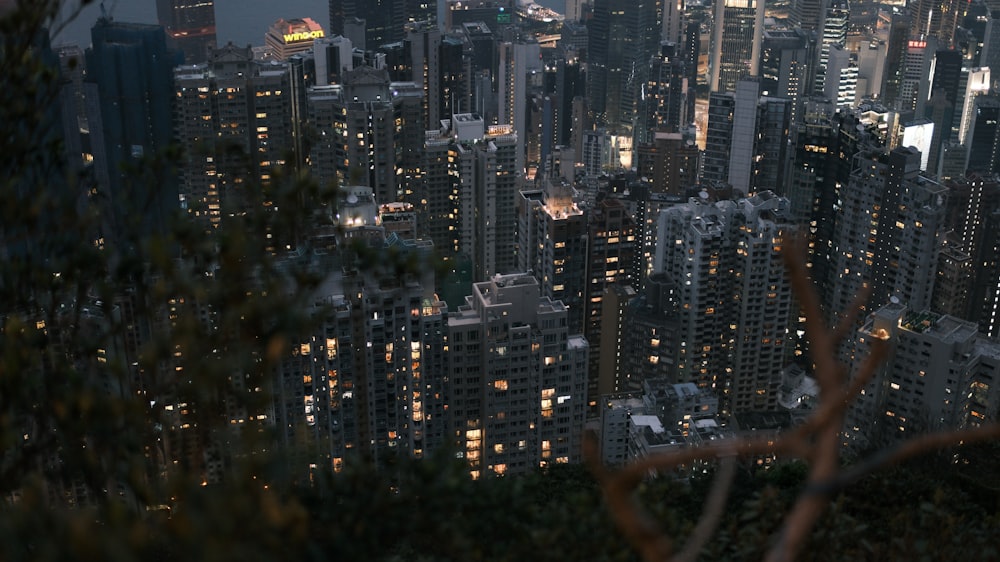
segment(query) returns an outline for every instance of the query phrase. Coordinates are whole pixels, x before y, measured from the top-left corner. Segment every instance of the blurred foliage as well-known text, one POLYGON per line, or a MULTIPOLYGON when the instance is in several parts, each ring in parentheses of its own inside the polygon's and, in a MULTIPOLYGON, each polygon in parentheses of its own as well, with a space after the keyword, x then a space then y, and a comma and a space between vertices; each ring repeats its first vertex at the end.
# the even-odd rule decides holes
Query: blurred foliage
MULTIPOLYGON (((310 320, 303 303, 319 279, 316 271, 276 257, 274 234, 295 234, 324 220, 321 211, 333 196, 299 173, 278 169, 268 189, 249 199, 250 212, 228 216, 210 238, 193 222, 175 219, 169 232, 157 237, 139 236, 137 223, 124 244, 102 250, 95 245, 102 200, 87 172, 67 169, 51 113, 59 82, 51 60, 43 58, 38 35, 59 4, 56 0, 22 0, 0 19, 0 67, 7 87, 0 90, 0 241, 4 253, 0 276, 0 554, 4 560, 635 560, 602 505, 600 489, 582 466, 558 466, 525 477, 470 481, 460 461, 445 452, 419 462, 401 458, 391 470, 377 472, 357 461, 338 474, 317 470, 307 482, 291 476, 280 451, 265 450, 274 439, 265 423, 230 429, 223 411, 258 410, 267 395, 257 391, 310 320), (194 403, 200 443, 239 438, 246 452, 224 459, 227 469, 217 483, 204 486, 204 466, 161 467, 165 452, 155 449, 172 422, 160 395, 176 403, 194 403), (134 358, 113 342, 138 341, 134 358), (282 212, 265 210, 264 200, 282 212)), ((1000 527, 1000 450, 988 444, 954 456, 940 455, 869 476, 839 496, 811 539, 810 559, 998 559, 995 530, 1000 527)), ((804 483, 805 469, 793 462, 759 474, 740 473, 718 533, 703 553, 706 560, 758 559, 804 483)), ((644 483, 637 498, 652 508, 666 530, 681 542, 694 526, 711 482, 710 473, 685 483, 663 478, 644 483)), ((129 173, 136 187, 154 186, 175 154, 161 154, 129 173)))
MULTIPOLYGON (((9 559, 56 560, 71 558, 118 560, 377 560, 396 561, 497 560, 637 560, 602 507, 601 491, 584 467, 560 465, 525 477, 470 481, 456 460, 441 455, 423 461, 399 460, 399 479, 355 465, 339 474, 318 475, 311 486, 264 487, 252 479, 234 479, 220 485, 193 488, 173 512, 154 512, 138 518, 110 502, 99 509, 53 510, 32 498, 6 508, 0 521, 0 535, 9 559)), ((943 457, 924 460, 868 476, 837 497, 806 548, 810 560, 882 559, 933 560, 994 560, 1000 555, 994 536, 1000 517, 997 492, 959 477, 941 477, 953 473, 951 461, 943 457)), ((805 480, 804 466, 793 462, 754 475, 742 472, 716 536, 708 543, 701 560, 759 560, 805 480)), ((712 474, 685 483, 664 478, 645 482, 636 498, 651 507, 669 535, 682 542, 696 523, 712 474)), ((996 447, 986 453, 992 465, 998 460, 996 447)))

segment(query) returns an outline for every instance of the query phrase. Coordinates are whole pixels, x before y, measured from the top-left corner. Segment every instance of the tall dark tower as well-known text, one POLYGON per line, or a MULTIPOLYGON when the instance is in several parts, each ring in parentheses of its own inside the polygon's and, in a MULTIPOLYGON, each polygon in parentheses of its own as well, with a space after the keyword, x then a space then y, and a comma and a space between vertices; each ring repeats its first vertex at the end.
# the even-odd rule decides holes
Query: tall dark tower
POLYGON ((207 60, 209 50, 216 48, 216 34, 214 0, 157 0, 157 11, 159 23, 166 29, 169 46, 183 51, 186 64, 202 63, 207 60))
POLYGON ((177 180, 171 168, 151 168, 162 164, 165 151, 173 141, 173 103, 174 91, 173 68, 180 63, 180 53, 167 48, 164 28, 154 25, 115 22, 101 17, 92 29, 92 47, 86 50, 87 79, 84 86, 89 98, 99 100, 90 106, 88 116, 97 182, 106 203, 104 233, 107 243, 131 244, 135 235, 141 237, 165 232, 169 216, 179 208, 177 180), (135 174, 141 170, 158 178, 155 182, 135 174))
POLYGON ((636 103, 641 97, 649 69, 649 58, 658 52, 660 30, 658 4, 653 0, 596 0, 593 4, 593 16, 588 23, 588 97, 595 120, 598 124, 619 132, 631 132, 635 123, 636 113, 636 103))
POLYGON ((953 41, 959 14, 964 12, 964 3, 957 0, 918 0, 909 2, 909 9, 913 24, 910 35, 911 39, 925 39, 932 37, 938 38, 938 44, 945 47, 950 47, 953 41))
POLYGON ((712 92, 724 92, 733 91, 738 80, 746 76, 755 76, 759 74, 760 49, 763 32, 764 2, 755 0, 716 0, 713 36, 711 45, 709 85, 712 92))
POLYGON ((377 50, 381 45, 402 41, 404 37, 404 25, 407 21, 406 7, 408 3, 404 0, 330 0, 329 4, 330 22, 330 34, 345 35, 345 23, 357 18, 365 21, 365 47, 370 50, 377 50))

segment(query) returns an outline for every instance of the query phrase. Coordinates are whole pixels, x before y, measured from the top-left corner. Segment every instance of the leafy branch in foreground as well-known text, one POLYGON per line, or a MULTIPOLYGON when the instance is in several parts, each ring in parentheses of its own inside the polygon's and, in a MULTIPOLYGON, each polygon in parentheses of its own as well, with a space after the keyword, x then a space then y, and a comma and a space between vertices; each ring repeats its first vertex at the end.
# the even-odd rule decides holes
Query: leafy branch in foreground
POLYGON ((820 388, 820 402, 813 414, 801 425, 777 437, 766 435, 746 439, 736 438, 713 442, 704 446, 666 452, 639 459, 614 473, 601 466, 596 439, 591 435, 585 442, 585 459, 603 488, 608 507, 621 531, 647 562, 670 560, 693 560, 711 536, 722 514, 720 504, 727 494, 732 472, 725 468, 733 457, 743 458, 759 455, 779 455, 804 459, 810 466, 806 484, 789 510, 766 557, 769 562, 781 562, 796 559, 816 524, 837 493, 867 474, 886 466, 945 447, 1000 438, 1000 423, 971 428, 936 432, 916 437, 884 450, 850 467, 842 468, 841 455, 845 411, 874 376, 890 351, 889 333, 875 333, 869 355, 852 377, 847 367, 837 359, 836 350, 843 339, 848 335, 867 294, 860 294, 841 322, 831 331, 821 310, 818 297, 805 265, 803 243, 797 239, 784 254, 786 266, 806 320, 806 333, 815 366, 815 375, 820 388), (650 473, 669 470, 698 461, 710 461, 722 458, 723 465, 713 486, 716 491, 710 498, 699 522, 683 551, 676 554, 673 542, 634 498, 634 491, 650 473))

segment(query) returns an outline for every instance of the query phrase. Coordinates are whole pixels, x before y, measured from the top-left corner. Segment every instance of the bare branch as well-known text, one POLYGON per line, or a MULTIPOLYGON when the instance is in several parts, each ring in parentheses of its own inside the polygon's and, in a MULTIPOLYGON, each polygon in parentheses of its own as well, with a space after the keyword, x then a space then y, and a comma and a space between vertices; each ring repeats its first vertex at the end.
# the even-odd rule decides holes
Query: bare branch
MULTIPOLYGON (((834 348, 820 304, 812 281, 808 274, 805 264, 804 242, 801 235, 790 239, 787 249, 783 254, 784 261, 789 273, 790 281, 805 318, 806 332, 814 358, 834 357, 834 348)), ((830 392, 840 383, 837 379, 838 372, 831 370, 833 366, 816 359, 816 377, 822 392, 830 392)))
POLYGON ((694 562, 704 546, 714 533, 721 518, 735 473, 735 462, 734 457, 724 457, 721 462, 719 470, 714 479, 711 490, 701 517, 692 534, 684 548, 673 560, 673 562, 694 562))
POLYGON ((601 463, 596 438, 591 432, 584 437, 583 457, 589 468, 601 484, 609 511, 628 542, 638 551, 646 562, 661 562, 670 558, 673 548, 672 542, 636 502, 631 494, 641 479, 622 479, 621 473, 612 476, 601 463))
POLYGON ((923 454, 953 446, 1000 439, 1000 424, 995 423, 978 427, 959 430, 947 430, 918 436, 878 452, 871 457, 843 471, 828 482, 819 482, 807 489, 811 493, 837 493, 848 485, 877 470, 923 454))
POLYGON ((830 337, 835 350, 855 327, 858 316, 864 309, 866 303, 871 294, 871 286, 867 284, 857 293, 845 315, 838 324, 830 337))

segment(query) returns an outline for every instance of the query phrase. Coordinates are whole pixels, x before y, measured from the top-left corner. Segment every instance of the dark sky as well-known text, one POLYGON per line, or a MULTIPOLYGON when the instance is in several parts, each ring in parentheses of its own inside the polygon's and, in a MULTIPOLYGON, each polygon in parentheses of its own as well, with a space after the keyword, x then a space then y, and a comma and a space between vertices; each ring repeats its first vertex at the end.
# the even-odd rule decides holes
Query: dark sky
MULTIPOLYGON (((230 40, 239 45, 251 44, 256 45, 263 44, 264 31, 279 18, 290 18, 311 17, 326 29, 328 22, 328 0, 216 0, 217 35, 220 45, 230 40)), ((53 44, 76 44, 84 48, 90 44, 90 29, 100 14, 99 0, 94 0, 74 20, 68 21, 54 39, 53 44)), ((155 0, 105 0, 105 7, 115 20, 142 23, 156 23, 155 0)), ((565 0, 534 0, 539 4, 550 7, 562 12, 565 0)), ((66 0, 64 20, 80 4, 80 0, 66 0)))

